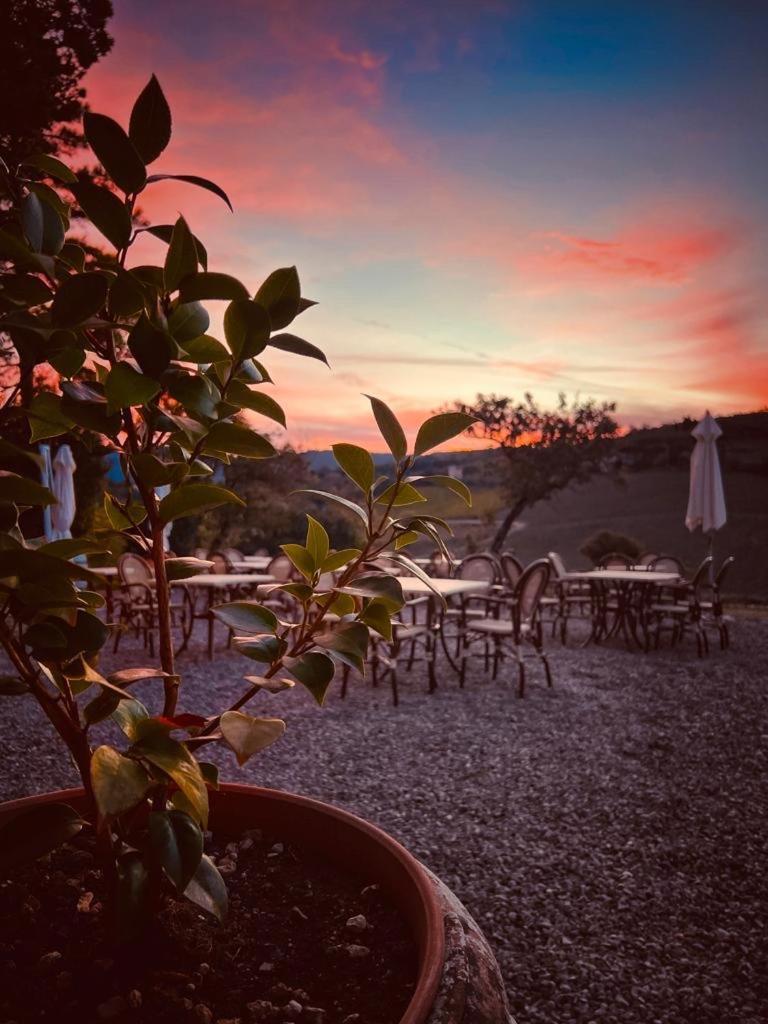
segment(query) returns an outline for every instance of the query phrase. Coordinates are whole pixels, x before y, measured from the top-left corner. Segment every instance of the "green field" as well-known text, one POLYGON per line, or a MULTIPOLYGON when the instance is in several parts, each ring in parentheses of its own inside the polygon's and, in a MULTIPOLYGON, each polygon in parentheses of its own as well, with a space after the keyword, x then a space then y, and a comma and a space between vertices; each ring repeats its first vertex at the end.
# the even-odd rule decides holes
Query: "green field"
MULTIPOLYGON (((706 552, 707 541, 699 532, 691 534, 683 525, 688 495, 688 471, 664 468, 628 473, 622 486, 607 478, 597 478, 589 484, 570 489, 525 511, 508 538, 507 547, 513 549, 526 562, 551 550, 559 551, 569 567, 588 566, 579 549, 585 538, 603 527, 636 538, 646 550, 679 555, 691 570, 706 552)), ((752 600, 768 600, 768 476, 734 471, 724 477, 729 522, 715 537, 716 561, 730 553, 737 559, 726 589, 730 596, 752 600)), ((455 523, 457 555, 465 553, 468 548, 484 549, 494 532, 490 519, 502 497, 501 489, 476 489, 472 511, 448 497, 430 501, 430 511, 450 517, 462 517, 455 523), (465 521, 469 516, 477 516, 477 523, 465 521)))

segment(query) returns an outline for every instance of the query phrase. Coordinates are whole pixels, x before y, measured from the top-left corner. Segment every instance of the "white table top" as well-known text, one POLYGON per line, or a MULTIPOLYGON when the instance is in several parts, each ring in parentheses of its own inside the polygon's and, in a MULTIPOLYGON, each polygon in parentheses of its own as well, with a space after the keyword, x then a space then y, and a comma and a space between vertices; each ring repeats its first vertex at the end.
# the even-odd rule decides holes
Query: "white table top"
POLYGON ((490 589, 490 583, 486 581, 457 579, 431 578, 431 588, 425 582, 418 578, 410 576, 398 576, 397 578, 401 585, 404 594, 429 594, 436 591, 445 597, 456 596, 462 594, 484 592, 490 589))
POLYGON ((91 572, 102 576, 106 578, 109 578, 117 576, 118 571, 116 566, 106 566, 102 567, 92 566, 87 566, 87 569, 91 572))
POLYGON ((266 568, 272 560, 273 556, 267 555, 243 555, 243 562, 237 564, 247 564, 253 566, 258 569, 261 568, 266 568))
POLYGON ((259 557, 257 561, 249 559, 231 561, 232 569, 239 573, 250 573, 262 571, 267 568, 271 560, 270 558, 263 558, 259 557))
POLYGON ((594 569, 588 571, 567 573, 565 578, 569 580, 602 580, 612 582, 626 582, 644 584, 672 584, 682 581, 678 573, 650 571, 643 569, 634 570, 630 569, 594 569))
POLYGON ((205 573, 177 581, 173 581, 172 585, 181 585, 212 588, 224 588, 230 586, 271 583, 275 582, 272 576, 261 573, 240 573, 222 574, 205 573))

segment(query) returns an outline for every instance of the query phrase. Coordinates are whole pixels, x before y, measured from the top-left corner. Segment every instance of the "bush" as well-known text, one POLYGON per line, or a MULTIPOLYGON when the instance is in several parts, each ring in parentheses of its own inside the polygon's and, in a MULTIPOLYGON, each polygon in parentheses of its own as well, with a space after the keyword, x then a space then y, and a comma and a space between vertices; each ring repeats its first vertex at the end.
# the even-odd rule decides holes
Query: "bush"
POLYGON ((580 547, 580 553, 591 560, 596 566, 604 556, 614 553, 625 554, 634 559, 638 558, 642 554, 644 547, 640 542, 623 534, 604 529, 590 536, 580 547))

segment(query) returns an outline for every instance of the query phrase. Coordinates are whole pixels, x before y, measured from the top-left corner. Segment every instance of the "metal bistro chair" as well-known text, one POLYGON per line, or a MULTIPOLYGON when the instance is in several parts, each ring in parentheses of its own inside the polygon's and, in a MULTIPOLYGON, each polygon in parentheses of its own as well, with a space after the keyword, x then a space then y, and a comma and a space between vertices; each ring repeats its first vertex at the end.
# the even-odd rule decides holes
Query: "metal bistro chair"
POLYGON ((723 583, 735 561, 735 556, 728 556, 722 562, 716 574, 711 587, 711 593, 707 599, 699 601, 702 615, 702 625, 706 629, 707 625, 714 625, 718 632, 721 650, 727 649, 730 645, 730 636, 727 618, 724 613, 722 601, 722 592, 723 583))
POLYGON ((553 608, 554 614, 552 620, 552 636, 554 637, 559 624, 560 641, 564 646, 567 642, 568 622, 572 616, 587 619, 591 622, 593 614, 593 598, 592 589, 588 582, 567 579, 568 572, 562 558, 558 552, 550 551, 547 556, 552 568, 552 572, 548 589, 553 591, 554 597, 549 599, 545 596, 542 600, 542 605, 549 600, 557 601, 553 608))
MULTIPOLYGON (((484 618, 488 613, 489 606, 495 608, 498 615, 498 608, 510 599, 502 583, 501 570, 495 557, 487 552, 468 555, 454 570, 453 579, 487 582, 489 586, 488 591, 480 594, 465 595, 459 598, 448 599, 447 607, 443 610, 438 630, 442 647, 449 663, 455 671, 459 671, 460 687, 464 687, 465 677, 460 668, 460 655, 462 640, 468 621, 474 618, 484 618)), ((488 653, 485 661, 488 665, 488 653)))
MULTIPOLYGON (((136 636, 143 636, 143 645, 148 648, 150 655, 154 655, 154 635, 158 628, 158 617, 154 586, 154 574, 152 565, 144 558, 131 552, 118 557, 117 566, 120 586, 117 592, 117 619, 113 651, 117 652, 123 633, 133 627, 136 636)), ((180 627, 185 637, 193 619, 194 611, 188 589, 182 586, 175 586, 171 588, 170 608, 172 625, 180 627)))
POLYGON ((657 553, 653 552, 646 552, 639 557, 635 563, 636 566, 638 566, 650 569, 653 562, 659 557, 657 553))
POLYGON ((475 640, 490 641, 494 646, 493 663, 493 679, 497 677, 499 665, 506 650, 511 650, 518 664, 518 696, 522 698, 525 692, 525 647, 530 644, 544 669, 547 686, 552 687, 552 677, 547 657, 544 652, 540 613, 540 605, 552 571, 550 563, 547 559, 539 559, 530 564, 523 572, 515 587, 514 599, 508 606, 508 617, 474 619, 468 622, 461 655, 463 669, 471 643, 475 640))
POLYGON ((634 563, 631 557, 623 553, 618 552, 614 552, 602 556, 598 563, 598 568, 623 570, 624 569, 631 569, 634 563))
POLYGON ((691 581, 667 588, 672 597, 665 600, 652 600, 645 612, 646 622, 644 629, 646 637, 646 650, 648 649, 651 629, 655 623, 654 635, 655 647, 659 647, 661 633, 665 628, 671 632, 671 645, 681 641, 689 628, 693 629, 696 635, 698 657, 702 657, 709 649, 708 639, 702 621, 702 606, 703 594, 710 586, 710 579, 712 556, 707 556, 700 564, 691 581))

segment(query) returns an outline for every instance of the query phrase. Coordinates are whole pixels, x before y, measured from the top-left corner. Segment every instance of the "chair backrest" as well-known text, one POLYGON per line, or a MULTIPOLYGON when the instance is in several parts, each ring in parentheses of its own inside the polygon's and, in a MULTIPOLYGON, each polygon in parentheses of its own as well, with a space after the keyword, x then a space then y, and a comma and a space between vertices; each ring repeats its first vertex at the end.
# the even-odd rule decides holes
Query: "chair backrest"
POLYGON ((515 588, 515 608, 518 624, 530 624, 535 619, 541 599, 549 582, 552 571, 551 565, 548 559, 538 559, 527 566, 522 573, 515 588))
POLYGON ((244 555, 239 549, 228 547, 223 549, 223 552, 230 562, 231 563, 244 561, 244 555))
POLYGON ((230 560, 227 554, 222 551, 211 551, 208 556, 208 561, 212 562, 210 572, 214 574, 228 574, 233 572, 233 568, 230 560))
POLYGON ((610 569, 630 569, 634 560, 627 555, 619 552, 615 552, 604 555, 600 560, 598 564, 599 568, 610 569))
POLYGON ((735 556, 727 556, 721 564, 717 572, 715 579, 715 584, 719 592, 722 588, 722 584, 735 560, 735 556))
POLYGON ((640 566, 649 567, 651 566, 658 556, 658 554, 653 552, 646 552, 638 558, 635 564, 640 566))
POLYGON ((117 562, 118 576, 121 582, 127 590, 129 598, 136 601, 146 600, 147 595, 143 585, 151 586, 154 578, 151 564, 144 558, 133 553, 125 553, 119 557, 117 562))
POLYGON ((287 582, 295 579, 298 574, 289 558, 284 554, 279 554, 272 558, 266 569, 266 573, 281 582, 287 582))
POLYGON ((484 581, 492 584, 498 582, 500 573, 499 566, 494 556, 486 553, 471 554, 463 559, 453 575, 458 579, 484 581))
POLYGON ((664 555, 659 555, 650 563, 650 569, 654 571, 672 573, 676 573, 681 576, 684 574, 684 567, 681 560, 674 556, 664 555))
POLYGON ((438 549, 432 552, 427 570, 429 575, 436 578, 450 578, 453 572, 453 563, 438 549))
POLYGON ((504 551, 499 557, 502 574, 502 579, 512 590, 516 585, 522 573, 524 568, 522 564, 512 552, 504 551))
POLYGON ((568 573, 564 562, 559 553, 552 551, 548 553, 547 557, 552 567, 554 575, 561 580, 568 573))
POLYGON ((691 587, 697 599, 702 591, 710 586, 711 576, 711 568, 713 560, 712 556, 708 555, 702 561, 697 568, 691 581, 691 587))

